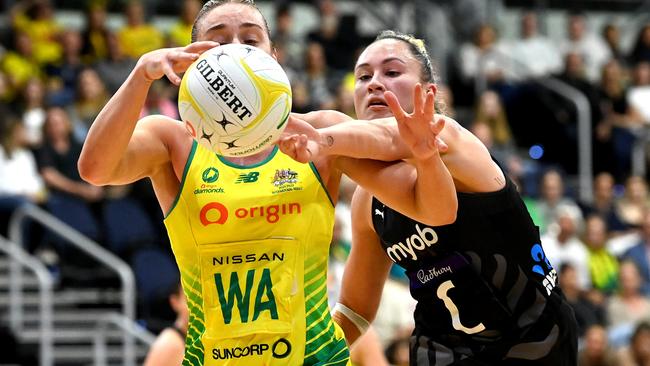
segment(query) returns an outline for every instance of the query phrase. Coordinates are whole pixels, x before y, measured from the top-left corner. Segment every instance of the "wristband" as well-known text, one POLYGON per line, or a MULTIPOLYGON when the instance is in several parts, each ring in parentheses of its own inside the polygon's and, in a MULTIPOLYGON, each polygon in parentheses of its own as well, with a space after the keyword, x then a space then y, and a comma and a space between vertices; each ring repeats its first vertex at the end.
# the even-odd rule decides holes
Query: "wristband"
POLYGON ((364 334, 368 329, 370 325, 368 321, 358 314, 351 309, 342 304, 337 302, 333 310, 335 312, 339 312, 347 318, 354 324, 361 334, 364 334))

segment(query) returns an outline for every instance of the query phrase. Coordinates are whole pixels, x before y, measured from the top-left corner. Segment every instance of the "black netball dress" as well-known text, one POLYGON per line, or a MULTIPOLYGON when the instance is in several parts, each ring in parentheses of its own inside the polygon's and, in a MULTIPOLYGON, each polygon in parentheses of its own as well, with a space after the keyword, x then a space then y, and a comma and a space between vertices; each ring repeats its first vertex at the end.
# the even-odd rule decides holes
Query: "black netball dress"
MULTIPOLYGON (((386 206, 373 197, 372 207, 373 226, 387 255, 405 270, 410 282, 410 291, 417 304, 414 316, 415 328, 411 342, 410 365, 576 365, 577 340, 575 319, 572 310, 556 286, 557 274, 545 256, 538 229, 534 224, 513 183, 508 178, 506 186, 497 192, 485 193, 458 193, 458 206, 457 219, 453 224, 433 227, 415 221, 386 206)), ((435 205, 435 196, 430 201, 435 205)))

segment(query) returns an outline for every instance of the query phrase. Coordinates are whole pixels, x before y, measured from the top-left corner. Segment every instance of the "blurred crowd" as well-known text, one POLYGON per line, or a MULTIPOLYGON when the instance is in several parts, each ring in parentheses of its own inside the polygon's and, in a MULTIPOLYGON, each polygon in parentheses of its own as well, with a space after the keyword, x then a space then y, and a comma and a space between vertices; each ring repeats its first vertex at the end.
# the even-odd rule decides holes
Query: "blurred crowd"
MULTIPOLYGON (((459 46, 448 57, 446 75, 440 75, 439 91, 444 98, 445 112, 477 135, 516 182, 541 233, 545 252, 558 274, 559 284, 576 311, 581 337, 580 365, 650 365, 650 196, 647 177, 632 174, 633 147, 645 138, 645 127, 650 120, 650 24, 640 27, 631 48, 622 47, 620 24, 608 23, 598 30, 590 28, 588 13, 567 13, 564 39, 551 39, 540 33, 536 14, 522 10, 519 37, 501 40, 496 24, 478 25, 473 39, 457 39, 459 46), (578 131, 576 106, 539 82, 552 77, 581 91, 591 107, 594 194, 592 200, 582 201, 576 187, 578 131)), ((179 1, 176 21, 164 28, 154 25, 143 4, 135 0, 123 3, 123 26, 109 28, 106 1, 87 1, 82 28, 65 27, 57 21, 54 5, 44 0, 16 1, 9 11, 7 31, 0 38, 0 234, 6 235, 10 214, 25 202, 39 205, 65 221, 73 207, 84 219, 70 218, 67 222, 130 263, 139 248, 155 248, 170 255, 161 213, 147 181, 119 187, 96 187, 81 181, 76 165, 87 130, 107 100, 121 85, 141 55, 156 48, 188 45, 192 23, 202 4, 199 0, 179 1), (116 236, 125 207, 146 213, 137 226, 151 228, 145 235, 116 236)), ((291 2, 275 3, 270 21, 276 54, 292 82, 294 112, 305 112, 317 109, 336 109, 354 117, 352 71, 358 50, 373 36, 358 33, 356 14, 342 14, 333 0, 322 0, 313 4, 320 21, 315 28, 301 35, 296 34, 291 2)), ((390 364, 407 364, 413 306, 403 273, 396 269, 391 276, 374 326, 390 364)), ((337 224, 331 252, 331 300, 336 301, 337 287, 351 243, 349 203, 355 184, 346 180, 337 209, 337 224)), ((74 282, 69 268, 81 265, 56 239, 38 230, 29 230, 28 249, 48 263, 60 275, 60 287, 74 282)), ((141 115, 162 114, 178 119, 175 88, 165 80, 154 82, 141 115)))

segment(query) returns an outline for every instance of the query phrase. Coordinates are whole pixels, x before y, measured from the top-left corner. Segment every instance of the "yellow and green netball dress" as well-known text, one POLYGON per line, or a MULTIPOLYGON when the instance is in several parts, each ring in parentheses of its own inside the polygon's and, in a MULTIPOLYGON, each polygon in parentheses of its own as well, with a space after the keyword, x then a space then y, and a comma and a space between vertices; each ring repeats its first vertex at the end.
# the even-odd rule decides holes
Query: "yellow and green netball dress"
POLYGON ((330 317, 326 289, 328 251, 334 220, 334 208, 315 168, 310 164, 299 164, 275 149, 265 162, 250 166, 238 166, 228 162, 194 142, 184 173, 180 193, 165 222, 179 268, 190 311, 184 365, 346 365, 350 356, 342 332, 330 317))

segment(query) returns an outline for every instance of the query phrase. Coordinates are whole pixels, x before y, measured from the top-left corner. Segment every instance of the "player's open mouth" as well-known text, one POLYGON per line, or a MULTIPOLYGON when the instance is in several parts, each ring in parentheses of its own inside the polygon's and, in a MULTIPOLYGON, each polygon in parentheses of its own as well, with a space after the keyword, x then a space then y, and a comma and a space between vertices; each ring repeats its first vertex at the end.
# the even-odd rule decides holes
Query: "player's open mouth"
POLYGON ((376 109, 383 108, 387 107, 387 103, 382 99, 377 98, 373 98, 369 100, 367 105, 369 109, 376 109))

